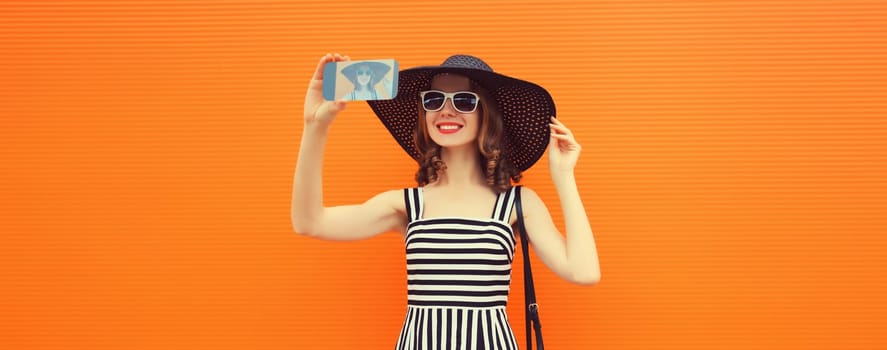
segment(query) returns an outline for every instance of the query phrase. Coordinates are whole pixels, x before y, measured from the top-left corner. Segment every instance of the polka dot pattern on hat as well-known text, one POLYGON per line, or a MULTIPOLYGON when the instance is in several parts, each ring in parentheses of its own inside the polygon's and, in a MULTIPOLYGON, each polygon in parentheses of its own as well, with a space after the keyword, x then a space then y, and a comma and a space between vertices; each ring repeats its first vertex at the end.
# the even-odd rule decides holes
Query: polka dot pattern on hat
POLYGON ((493 93, 494 97, 498 101, 500 110, 503 115, 505 132, 505 146, 513 165, 523 170, 530 168, 544 153, 550 137, 549 117, 555 115, 553 104, 539 103, 546 98, 539 95, 537 90, 520 86, 514 86, 506 88, 501 88, 493 93))

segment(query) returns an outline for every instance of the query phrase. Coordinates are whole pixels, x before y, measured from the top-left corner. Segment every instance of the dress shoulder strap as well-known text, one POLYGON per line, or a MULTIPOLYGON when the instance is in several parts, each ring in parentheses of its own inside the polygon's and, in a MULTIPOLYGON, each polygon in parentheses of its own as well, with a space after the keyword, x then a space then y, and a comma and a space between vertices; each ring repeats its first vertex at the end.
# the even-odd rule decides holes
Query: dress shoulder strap
POLYGON ((499 194, 497 198, 492 218, 496 220, 508 223, 511 215, 514 203, 515 195, 515 191, 516 187, 513 187, 508 190, 499 194))
POLYGON ((408 217, 408 221, 412 222, 419 219, 423 217, 423 205, 422 207, 423 199, 422 192, 423 192, 421 188, 404 188, 404 201, 406 210, 408 217))

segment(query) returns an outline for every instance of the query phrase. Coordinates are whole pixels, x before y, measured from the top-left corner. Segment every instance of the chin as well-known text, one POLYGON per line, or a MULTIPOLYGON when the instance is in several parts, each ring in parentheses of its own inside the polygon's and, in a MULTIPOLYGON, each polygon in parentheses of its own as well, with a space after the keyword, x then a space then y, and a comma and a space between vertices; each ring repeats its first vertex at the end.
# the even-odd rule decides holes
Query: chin
POLYGON ((468 145, 474 145, 476 141, 475 139, 457 139, 436 137, 432 136, 432 140, 438 145, 443 148, 451 148, 462 147, 468 145))

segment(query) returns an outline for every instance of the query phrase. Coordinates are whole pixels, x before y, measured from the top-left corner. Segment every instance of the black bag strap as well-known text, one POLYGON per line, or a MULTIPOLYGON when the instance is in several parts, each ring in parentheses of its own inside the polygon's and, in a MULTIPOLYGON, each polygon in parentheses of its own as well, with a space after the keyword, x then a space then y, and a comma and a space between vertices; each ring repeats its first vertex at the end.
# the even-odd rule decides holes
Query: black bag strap
POLYGON ((515 203, 517 211, 517 220, 521 238, 524 261, 524 278, 526 314, 526 330, 527 346, 528 350, 533 350, 532 337, 535 330, 537 350, 544 350, 538 306, 536 302, 536 298, 529 256, 529 242, 523 218, 523 213, 521 203, 521 186, 516 186, 515 191, 515 203))

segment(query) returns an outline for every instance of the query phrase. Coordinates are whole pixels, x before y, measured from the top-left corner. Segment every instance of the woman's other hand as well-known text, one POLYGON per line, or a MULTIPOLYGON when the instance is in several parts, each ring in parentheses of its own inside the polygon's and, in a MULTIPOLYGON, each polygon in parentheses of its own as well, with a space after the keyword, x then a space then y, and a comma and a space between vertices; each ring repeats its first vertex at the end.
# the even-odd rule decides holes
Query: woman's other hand
POLYGON ((347 55, 343 56, 337 53, 333 55, 329 53, 321 57, 309 85, 304 104, 304 117, 306 123, 319 123, 325 125, 332 123, 338 113, 345 108, 347 102, 341 101, 327 101, 323 99, 323 76, 325 64, 331 62, 349 61, 350 59, 347 55))
POLYGON ((549 147, 549 163, 551 172, 553 176, 564 173, 572 174, 579 157, 581 147, 570 130, 558 119, 552 117, 550 125, 551 129, 551 135, 549 147))

